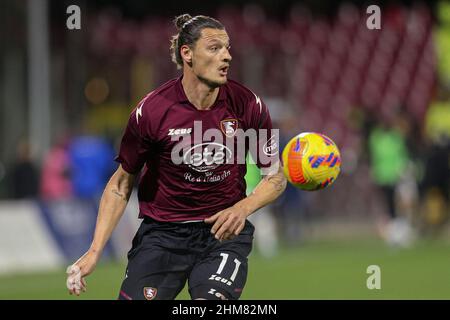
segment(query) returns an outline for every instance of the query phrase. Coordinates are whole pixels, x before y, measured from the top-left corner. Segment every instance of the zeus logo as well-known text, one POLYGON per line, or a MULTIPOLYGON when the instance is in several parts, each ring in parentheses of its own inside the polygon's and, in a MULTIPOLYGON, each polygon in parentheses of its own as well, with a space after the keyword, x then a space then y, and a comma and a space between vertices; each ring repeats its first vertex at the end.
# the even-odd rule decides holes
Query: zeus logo
POLYGON ((216 289, 212 288, 208 291, 208 295, 209 294, 216 296, 216 297, 221 299, 222 300, 228 300, 222 293, 218 292, 217 291, 216 289))
POLYGON ((176 129, 170 128, 169 131, 168 135, 170 136, 177 135, 190 134, 192 132, 192 128, 182 128, 176 129))
POLYGON ((139 122, 139 117, 142 117, 142 108, 144 103, 142 103, 136 110, 136 120, 138 124, 139 122))
POLYGON ((229 286, 233 285, 232 284, 232 281, 229 280, 225 278, 218 276, 214 274, 215 275, 211 275, 211 277, 207 280, 214 280, 225 284, 229 286))

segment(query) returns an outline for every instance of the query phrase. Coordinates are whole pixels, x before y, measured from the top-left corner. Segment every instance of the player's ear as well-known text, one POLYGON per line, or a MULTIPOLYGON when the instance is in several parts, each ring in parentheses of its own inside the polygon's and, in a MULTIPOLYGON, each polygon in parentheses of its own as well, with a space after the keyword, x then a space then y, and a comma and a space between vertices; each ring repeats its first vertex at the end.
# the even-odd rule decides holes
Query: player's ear
POLYGON ((182 45, 180 49, 180 53, 183 60, 184 61, 190 66, 192 66, 192 49, 187 45, 182 45))

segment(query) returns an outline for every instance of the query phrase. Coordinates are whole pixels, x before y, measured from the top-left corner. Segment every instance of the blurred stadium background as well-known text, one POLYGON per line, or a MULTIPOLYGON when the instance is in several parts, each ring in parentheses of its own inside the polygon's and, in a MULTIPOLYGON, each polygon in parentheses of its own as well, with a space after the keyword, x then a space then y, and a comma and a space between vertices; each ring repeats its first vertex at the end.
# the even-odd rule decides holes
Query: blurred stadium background
MULTIPOLYGON (((276 127, 281 129, 282 145, 299 132, 318 131, 330 136, 340 147, 343 165, 341 175, 330 188, 317 192, 305 192, 289 187, 283 197, 253 220, 257 226, 255 248, 251 256, 248 284, 243 299, 450 299, 449 159, 450 115, 450 5, 447 1, 376 1, 363 3, 354 1, 185 1, 112 1, 1 0, 0 12, 0 299, 74 299, 65 291, 65 267, 87 250, 92 238, 98 200, 104 186, 115 166, 113 158, 129 114, 137 101, 148 92, 178 74, 169 56, 169 40, 175 30, 171 22, 174 16, 183 13, 212 15, 224 23, 231 38, 233 59, 230 77, 240 81, 260 95, 269 107, 276 127), (66 8, 73 3, 81 8, 81 30, 68 30, 66 8), (368 265, 378 265, 381 269, 381 290, 369 290, 366 286, 368 265), (369 30, 366 26, 368 5, 381 6, 381 30, 369 30)), ((138 224, 136 199, 134 195, 107 248, 97 271, 88 278, 89 290, 83 299, 115 299, 124 274, 126 253, 138 224)), ((252 175, 249 186, 258 179, 252 175)), ((179 298, 188 299, 185 290, 179 298)))

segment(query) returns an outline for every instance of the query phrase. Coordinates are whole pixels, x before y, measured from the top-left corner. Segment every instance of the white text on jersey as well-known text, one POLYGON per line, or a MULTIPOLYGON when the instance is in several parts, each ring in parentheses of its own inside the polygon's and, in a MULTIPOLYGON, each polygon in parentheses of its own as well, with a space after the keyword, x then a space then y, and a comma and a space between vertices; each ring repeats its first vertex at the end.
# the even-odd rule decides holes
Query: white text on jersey
POLYGON ((169 131, 168 135, 170 136, 174 135, 189 134, 192 132, 192 128, 179 128, 177 129, 169 129, 169 131))

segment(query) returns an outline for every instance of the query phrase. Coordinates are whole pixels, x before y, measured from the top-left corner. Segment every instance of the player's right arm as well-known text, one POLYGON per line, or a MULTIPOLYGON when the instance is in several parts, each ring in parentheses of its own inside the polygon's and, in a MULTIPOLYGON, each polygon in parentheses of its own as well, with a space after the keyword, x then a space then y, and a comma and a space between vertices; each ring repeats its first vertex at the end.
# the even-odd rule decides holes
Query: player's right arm
POLYGON ((116 159, 120 165, 107 184, 100 201, 99 210, 93 240, 89 249, 80 259, 67 269, 68 276, 67 281, 67 285, 70 294, 79 294, 87 289, 84 277, 90 274, 94 269, 108 240, 124 212, 131 194, 136 175, 138 174, 148 158, 151 151, 152 134, 150 128, 150 120, 145 109, 148 94, 131 113, 121 143, 119 153, 116 159))
POLYGON ((79 295, 81 291, 86 291, 86 283, 84 277, 92 273, 99 259, 106 244, 124 212, 132 191, 135 178, 136 176, 125 171, 120 164, 118 169, 112 176, 106 186, 100 201, 99 210, 93 240, 89 249, 84 255, 71 266, 67 270, 68 275, 67 286, 70 294, 74 294, 79 295))

